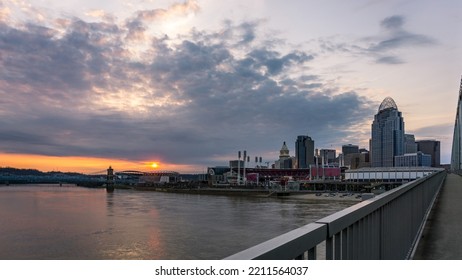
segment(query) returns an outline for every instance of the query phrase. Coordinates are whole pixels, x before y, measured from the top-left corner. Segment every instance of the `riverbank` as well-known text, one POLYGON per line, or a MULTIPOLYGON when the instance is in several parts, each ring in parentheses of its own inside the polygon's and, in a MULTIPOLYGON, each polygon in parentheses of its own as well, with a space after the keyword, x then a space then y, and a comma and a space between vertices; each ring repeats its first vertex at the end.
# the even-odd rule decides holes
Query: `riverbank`
POLYGON ((325 200, 346 201, 354 201, 359 202, 362 200, 361 195, 360 193, 353 193, 349 194, 345 193, 292 193, 289 198, 308 200, 325 200))
MULTIPOLYGON (((281 191, 262 189, 225 188, 195 187, 187 188, 165 187, 143 186, 129 185, 115 184, 114 187, 115 190, 131 189, 141 191, 175 193, 206 195, 238 196, 268 197, 283 198, 310 200, 348 201, 354 201, 358 202, 361 201, 361 193, 328 192, 296 191, 281 191)), ((75 184, 80 187, 91 188, 105 189, 106 187, 100 184, 75 184)), ((55 184, 60 186, 73 185, 73 184, 55 184)), ((17 184, 21 186, 26 184, 17 184)))
POLYGON ((210 188, 206 187, 200 188, 173 188, 151 187, 141 187, 137 186, 139 187, 134 187, 135 190, 144 191, 154 191, 159 192, 178 193, 196 194, 209 195, 220 195, 243 196, 252 196, 267 197, 272 194, 267 190, 257 189, 248 189, 216 188, 210 188))
POLYGON ((211 188, 172 188, 134 187, 135 190, 144 191, 166 192, 171 193, 200 194, 198 195, 215 195, 238 196, 272 197, 309 200, 352 201, 361 202, 361 193, 325 193, 301 191, 273 191, 261 189, 253 189, 211 188))

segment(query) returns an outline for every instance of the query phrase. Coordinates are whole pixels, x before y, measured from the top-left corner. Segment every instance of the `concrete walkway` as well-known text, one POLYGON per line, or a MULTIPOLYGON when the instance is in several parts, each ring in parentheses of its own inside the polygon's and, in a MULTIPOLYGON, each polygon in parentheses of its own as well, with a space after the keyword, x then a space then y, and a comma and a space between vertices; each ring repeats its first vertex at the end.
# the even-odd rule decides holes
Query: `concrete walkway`
POLYGON ((423 236, 418 245, 414 259, 419 260, 462 260, 462 176, 454 174, 448 174, 439 196, 431 213, 424 230, 423 236))

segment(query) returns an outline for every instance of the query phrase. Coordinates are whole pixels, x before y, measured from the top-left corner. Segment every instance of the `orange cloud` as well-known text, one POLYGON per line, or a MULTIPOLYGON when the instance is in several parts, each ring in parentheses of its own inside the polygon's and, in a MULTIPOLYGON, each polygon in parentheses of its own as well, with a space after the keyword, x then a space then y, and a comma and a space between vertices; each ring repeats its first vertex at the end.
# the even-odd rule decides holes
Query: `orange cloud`
POLYGON ((200 8, 197 1, 187 1, 184 3, 177 3, 172 5, 167 9, 162 9, 146 10, 138 12, 138 19, 150 21, 161 20, 166 19, 171 17, 180 16, 187 14, 199 12, 200 8))
POLYGON ((2 7, 0 4, 0 21, 4 21, 8 19, 11 13, 11 10, 7 7, 2 7))

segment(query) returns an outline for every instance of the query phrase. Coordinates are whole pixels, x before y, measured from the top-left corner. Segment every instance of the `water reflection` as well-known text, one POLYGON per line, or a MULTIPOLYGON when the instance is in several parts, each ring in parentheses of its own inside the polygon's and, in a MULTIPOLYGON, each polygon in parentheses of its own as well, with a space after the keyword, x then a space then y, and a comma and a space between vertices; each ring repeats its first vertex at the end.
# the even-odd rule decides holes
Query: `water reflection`
POLYGON ((109 217, 113 216, 114 211, 113 210, 114 200, 113 195, 114 197, 114 193, 112 192, 107 192, 106 195, 107 214, 109 217))
POLYGON ((0 259, 219 259, 313 221, 348 206, 350 202, 308 202, 303 200, 175 194, 126 190, 117 190, 111 194, 102 189, 87 189, 75 187, 41 186, 0 187, 0 259))

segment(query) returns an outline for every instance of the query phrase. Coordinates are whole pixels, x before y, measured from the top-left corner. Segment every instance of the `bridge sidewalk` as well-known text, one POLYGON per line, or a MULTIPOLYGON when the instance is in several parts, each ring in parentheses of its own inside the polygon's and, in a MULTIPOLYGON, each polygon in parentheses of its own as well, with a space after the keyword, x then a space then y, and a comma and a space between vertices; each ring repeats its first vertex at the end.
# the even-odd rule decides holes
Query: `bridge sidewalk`
POLYGON ((445 182, 428 220, 415 254, 414 259, 419 260, 462 260, 462 176, 454 174, 448 174, 445 182))

